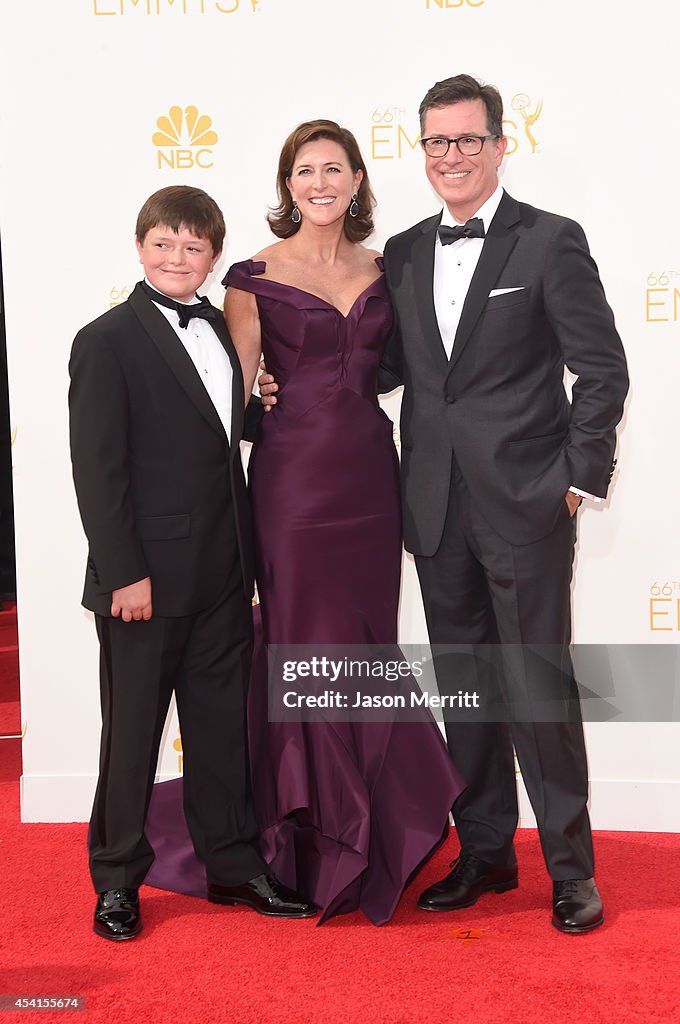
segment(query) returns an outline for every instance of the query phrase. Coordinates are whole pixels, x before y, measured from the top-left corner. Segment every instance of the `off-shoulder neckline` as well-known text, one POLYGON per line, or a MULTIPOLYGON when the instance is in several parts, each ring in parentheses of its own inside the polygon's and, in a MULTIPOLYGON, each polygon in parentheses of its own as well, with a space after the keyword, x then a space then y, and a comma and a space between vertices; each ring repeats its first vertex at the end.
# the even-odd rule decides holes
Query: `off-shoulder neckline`
MULTIPOLYGON (((312 298, 327 307, 336 311, 343 320, 347 320, 361 299, 378 283, 384 280, 382 276, 377 278, 358 294, 348 310, 347 314, 343 314, 337 306, 317 294, 304 289, 268 278, 264 278, 262 282, 281 288, 312 298)), ((250 277, 260 277, 266 271, 266 261, 249 259, 240 264, 235 264, 233 268, 247 266, 250 277)), ((383 275, 384 273, 383 256, 377 256, 374 261, 383 275)))

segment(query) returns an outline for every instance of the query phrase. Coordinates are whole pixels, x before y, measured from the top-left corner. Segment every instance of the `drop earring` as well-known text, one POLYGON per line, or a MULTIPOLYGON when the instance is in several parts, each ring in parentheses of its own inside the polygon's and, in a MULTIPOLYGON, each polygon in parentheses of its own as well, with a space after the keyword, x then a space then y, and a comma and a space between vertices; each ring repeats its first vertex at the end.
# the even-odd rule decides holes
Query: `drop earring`
POLYGON ((358 193, 355 192, 352 196, 351 203, 348 212, 350 217, 355 218, 358 216, 359 212, 358 197, 358 193))
POLYGON ((295 200, 293 200, 293 210, 291 214, 291 221, 296 225, 300 223, 302 218, 301 213, 295 200))

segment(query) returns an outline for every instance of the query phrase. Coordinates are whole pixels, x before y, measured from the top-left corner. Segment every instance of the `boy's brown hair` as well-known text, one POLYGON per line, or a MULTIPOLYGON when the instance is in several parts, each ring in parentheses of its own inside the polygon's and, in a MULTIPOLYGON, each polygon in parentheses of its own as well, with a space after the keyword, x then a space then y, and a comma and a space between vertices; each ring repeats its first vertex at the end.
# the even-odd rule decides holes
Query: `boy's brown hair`
POLYGON ((214 255, 222 250, 226 230, 223 215, 216 203, 207 193, 198 188, 181 185, 165 187, 156 192, 147 199, 139 213, 136 224, 136 238, 142 245, 147 232, 159 225, 165 225, 176 233, 183 227, 210 241, 214 255))

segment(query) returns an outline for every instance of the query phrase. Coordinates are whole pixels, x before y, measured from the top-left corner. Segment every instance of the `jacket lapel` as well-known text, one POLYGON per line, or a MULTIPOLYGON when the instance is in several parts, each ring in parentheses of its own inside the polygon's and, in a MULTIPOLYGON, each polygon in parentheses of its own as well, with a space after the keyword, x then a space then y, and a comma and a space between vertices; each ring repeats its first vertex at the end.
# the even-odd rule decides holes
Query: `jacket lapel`
POLYGON ((244 385, 240 361, 223 317, 221 314, 219 318, 211 324, 229 359, 232 367, 232 393, 231 426, 229 439, 232 458, 239 449, 239 443, 243 435, 245 408, 244 385))
MULTIPOLYGON (((224 429, 216 410, 196 371, 194 364, 171 326, 138 284, 129 297, 128 302, 161 356, 172 372, 187 395, 209 424, 224 437, 224 429)), ((243 384, 241 383, 240 405, 243 405, 243 384)))
POLYGON ((517 240, 516 232, 511 229, 519 220, 519 204, 505 192, 497 211, 492 221, 483 245, 481 254, 466 297, 455 338, 449 366, 449 371, 454 367, 465 347, 488 299, 489 294, 498 278, 517 240))
POLYGON ((446 371, 447 363, 446 353, 443 343, 435 311, 433 292, 434 268, 434 255, 436 231, 441 219, 441 214, 427 222, 423 227, 423 232, 413 245, 411 254, 413 271, 413 283, 416 307, 423 337, 428 345, 437 365, 442 371, 446 371))

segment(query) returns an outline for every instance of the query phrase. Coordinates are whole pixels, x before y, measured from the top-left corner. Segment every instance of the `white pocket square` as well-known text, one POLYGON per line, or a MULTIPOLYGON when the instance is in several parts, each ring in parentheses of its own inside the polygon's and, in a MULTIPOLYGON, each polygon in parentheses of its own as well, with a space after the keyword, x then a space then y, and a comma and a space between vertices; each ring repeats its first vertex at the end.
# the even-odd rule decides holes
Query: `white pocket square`
POLYGON ((517 287, 505 288, 491 290, 489 294, 489 298, 522 290, 526 290, 524 286, 517 287))

